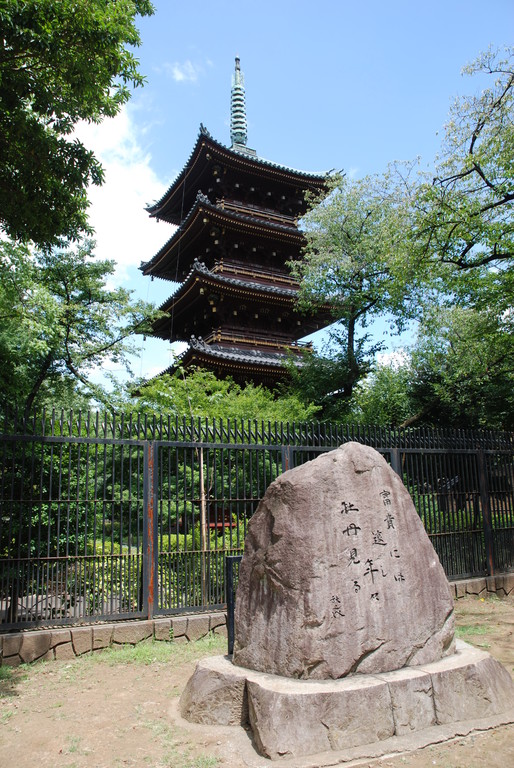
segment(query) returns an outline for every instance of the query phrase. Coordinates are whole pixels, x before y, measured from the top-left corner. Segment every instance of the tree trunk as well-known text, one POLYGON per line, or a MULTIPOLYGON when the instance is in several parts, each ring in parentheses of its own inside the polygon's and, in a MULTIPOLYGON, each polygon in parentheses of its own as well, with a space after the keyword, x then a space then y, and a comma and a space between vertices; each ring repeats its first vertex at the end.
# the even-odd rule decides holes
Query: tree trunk
POLYGON ((27 417, 31 410, 35 399, 53 361, 53 350, 50 350, 42 364, 39 374, 26 400, 24 410, 25 416, 27 417))

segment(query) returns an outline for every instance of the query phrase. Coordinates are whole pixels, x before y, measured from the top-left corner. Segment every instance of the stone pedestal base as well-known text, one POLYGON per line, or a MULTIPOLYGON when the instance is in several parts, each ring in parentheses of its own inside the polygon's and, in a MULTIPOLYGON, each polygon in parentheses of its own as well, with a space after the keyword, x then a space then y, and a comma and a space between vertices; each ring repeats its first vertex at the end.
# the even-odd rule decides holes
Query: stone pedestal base
POLYGON ((451 736, 446 726, 464 721, 490 719, 500 715, 499 722, 514 722, 514 683, 506 669, 485 652, 458 641, 456 654, 433 663, 375 675, 355 675, 338 680, 293 680, 233 666, 230 657, 214 657, 199 662, 181 697, 180 708, 182 716, 192 722, 214 725, 250 725, 256 745, 261 754, 272 759, 303 756, 331 750, 343 750, 439 727, 451 736))

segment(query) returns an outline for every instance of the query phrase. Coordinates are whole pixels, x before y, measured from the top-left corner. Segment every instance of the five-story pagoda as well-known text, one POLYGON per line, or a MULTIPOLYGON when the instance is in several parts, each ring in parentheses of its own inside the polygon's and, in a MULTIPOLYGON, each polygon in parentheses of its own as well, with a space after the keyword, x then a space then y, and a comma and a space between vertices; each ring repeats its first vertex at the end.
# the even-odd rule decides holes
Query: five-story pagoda
POLYGON ((161 199, 147 209, 151 216, 179 226, 169 240, 152 259, 141 266, 144 275, 180 282, 179 288, 160 308, 168 315, 154 323, 153 334, 169 341, 186 341, 189 345, 179 362, 185 367, 195 366, 211 370, 219 376, 229 375, 240 384, 248 381, 272 386, 285 376, 284 362, 290 353, 297 354, 302 348, 298 340, 332 321, 329 312, 310 316, 302 315, 296 308, 299 285, 289 274, 286 262, 300 258, 305 240, 296 222, 306 211, 305 193, 322 191, 327 177, 296 171, 261 159, 248 147, 244 82, 237 57, 231 99, 231 148, 219 144, 202 125, 197 141, 186 165, 161 199))

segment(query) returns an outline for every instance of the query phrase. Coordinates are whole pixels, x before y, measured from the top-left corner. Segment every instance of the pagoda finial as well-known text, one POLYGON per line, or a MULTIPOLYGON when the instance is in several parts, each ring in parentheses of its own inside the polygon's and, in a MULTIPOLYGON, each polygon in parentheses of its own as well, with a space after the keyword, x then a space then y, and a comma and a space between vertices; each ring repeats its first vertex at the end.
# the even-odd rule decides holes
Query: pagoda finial
POLYGON ((235 62, 235 70, 232 81, 231 98, 231 134, 232 148, 236 145, 241 146, 246 146, 247 142, 247 125, 245 99, 244 76, 240 68, 240 58, 236 55, 235 62))

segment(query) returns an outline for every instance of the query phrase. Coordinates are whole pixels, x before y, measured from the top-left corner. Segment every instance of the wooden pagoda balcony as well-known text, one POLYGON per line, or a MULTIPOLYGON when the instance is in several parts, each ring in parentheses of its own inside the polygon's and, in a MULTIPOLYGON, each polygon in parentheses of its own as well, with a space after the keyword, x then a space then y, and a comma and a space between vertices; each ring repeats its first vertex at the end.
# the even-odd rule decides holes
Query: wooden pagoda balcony
POLYGON ((232 199, 218 198, 215 203, 220 209, 234 212, 239 214, 261 219, 288 227, 297 228, 297 219, 290 215, 280 213, 275 209, 244 202, 237 201, 232 199))
POLYGON ((307 342, 291 341, 289 338, 281 334, 267 333, 266 335, 253 332, 246 333, 236 328, 219 328, 214 330, 202 339, 207 344, 225 344, 231 347, 243 347, 258 348, 281 351, 288 350, 293 353, 312 349, 312 342, 307 342))
POLYGON ((255 280, 264 284, 277 284, 297 289, 299 289, 299 282, 291 276, 282 271, 273 270, 253 264, 249 265, 243 262, 235 261, 231 259, 230 261, 220 260, 215 261, 212 271, 215 273, 255 280))

